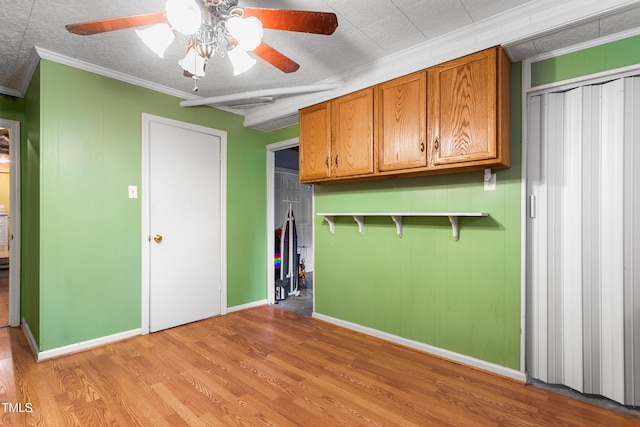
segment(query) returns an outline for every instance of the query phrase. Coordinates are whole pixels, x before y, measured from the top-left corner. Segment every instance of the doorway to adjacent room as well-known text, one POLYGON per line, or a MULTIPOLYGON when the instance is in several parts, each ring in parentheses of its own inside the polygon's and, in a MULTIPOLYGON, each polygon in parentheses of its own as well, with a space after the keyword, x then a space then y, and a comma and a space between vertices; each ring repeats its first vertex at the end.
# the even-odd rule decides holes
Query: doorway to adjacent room
POLYGON ((9 216, 7 210, 10 204, 10 133, 8 128, 0 127, 0 327, 9 326, 9 270, 10 266, 9 259, 9 241, 8 237, 9 229, 9 216))
POLYGON ((19 122, 0 118, 0 327, 9 326, 18 326, 20 322, 20 309, 19 256, 20 252, 19 199, 19 157, 20 127, 19 122))
POLYGON ((306 316, 311 316, 313 312, 313 267, 314 263, 313 244, 313 186, 299 183, 298 164, 298 138, 268 145, 267 159, 268 203, 268 302, 278 307, 306 316))

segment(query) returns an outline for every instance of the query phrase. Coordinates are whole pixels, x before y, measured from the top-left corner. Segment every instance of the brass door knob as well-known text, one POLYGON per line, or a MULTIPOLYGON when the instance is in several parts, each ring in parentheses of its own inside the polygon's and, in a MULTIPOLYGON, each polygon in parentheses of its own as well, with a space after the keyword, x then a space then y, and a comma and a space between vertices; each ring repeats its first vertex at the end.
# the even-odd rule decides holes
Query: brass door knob
POLYGON ((157 234, 156 236, 155 234, 154 241, 158 243, 160 243, 161 242, 163 238, 162 235, 157 234))

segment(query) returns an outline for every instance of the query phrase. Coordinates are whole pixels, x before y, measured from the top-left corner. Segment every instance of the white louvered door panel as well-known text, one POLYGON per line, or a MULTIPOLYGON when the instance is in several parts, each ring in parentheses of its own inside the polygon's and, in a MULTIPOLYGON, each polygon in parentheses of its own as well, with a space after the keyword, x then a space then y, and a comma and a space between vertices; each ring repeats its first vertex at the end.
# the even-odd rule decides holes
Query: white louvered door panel
POLYGON ((640 405, 640 363, 638 356, 640 352, 640 282, 634 275, 634 265, 638 265, 640 246, 639 229, 640 200, 637 167, 640 155, 637 150, 640 118, 640 79, 626 77, 603 84, 585 86, 567 91, 529 97, 527 104, 527 191, 531 205, 527 225, 527 310, 528 314, 527 369, 532 377, 546 382, 563 384, 585 393, 598 394, 628 405, 640 405))

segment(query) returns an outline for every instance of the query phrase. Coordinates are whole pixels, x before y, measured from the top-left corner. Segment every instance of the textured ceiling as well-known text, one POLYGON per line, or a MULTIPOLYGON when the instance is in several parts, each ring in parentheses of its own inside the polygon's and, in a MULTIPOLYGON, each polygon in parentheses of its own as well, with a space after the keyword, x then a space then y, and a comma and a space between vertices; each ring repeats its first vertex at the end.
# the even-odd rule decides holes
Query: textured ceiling
MULTIPOLYGON (((243 6, 335 12, 338 16, 339 27, 333 35, 327 36, 269 30, 265 31, 264 41, 302 65, 296 73, 286 74, 261 61, 247 73, 233 78, 229 61, 225 58, 213 58, 207 69, 207 76, 199 82, 200 89, 198 95, 203 97, 285 86, 313 84, 374 61, 391 53, 408 48, 440 35, 489 17, 506 9, 524 4, 529 0, 360 0, 240 0, 238 5, 243 6)), ((165 59, 160 59, 145 46, 132 30, 123 30, 89 36, 70 35, 64 28, 64 24, 137 14, 160 12, 164 11, 164 0, 120 0, 88 3, 82 0, 0 0, 2 15, 9 18, 0 27, 2 69, 0 73, 0 86, 18 90, 34 46, 78 60, 110 69, 154 83, 190 93, 192 86, 191 79, 183 77, 177 61, 184 56, 186 49, 177 38, 165 55, 165 59)))
MULTIPOLYGON (((309 85, 334 79, 339 80, 353 70, 377 63, 390 55, 438 40, 458 31, 491 22, 507 13, 525 9, 530 17, 552 6, 577 3, 574 1, 521 0, 239 0, 239 6, 244 6, 336 12, 340 26, 333 35, 327 36, 269 30, 265 31, 264 41, 301 65, 296 73, 285 74, 261 60, 247 73, 234 77, 227 58, 213 58, 207 68, 207 76, 199 81, 198 97, 208 97, 275 88, 309 85)), ((77 0, 0 0, 0 93, 22 96, 31 74, 35 47, 48 54, 70 61, 106 70, 157 86, 186 99, 194 99, 191 79, 183 77, 177 62, 186 52, 178 37, 161 60, 146 47, 131 29, 89 36, 70 35, 65 29, 65 24, 92 20, 164 11, 164 0, 114 0, 101 2, 77 0)), ((602 0, 598 4, 613 4, 606 15, 594 15, 558 29, 550 29, 525 37, 521 35, 505 44, 512 60, 519 60, 607 35, 640 27, 640 1, 602 0)), ((586 2, 593 10, 595 2, 590 0, 586 2)))

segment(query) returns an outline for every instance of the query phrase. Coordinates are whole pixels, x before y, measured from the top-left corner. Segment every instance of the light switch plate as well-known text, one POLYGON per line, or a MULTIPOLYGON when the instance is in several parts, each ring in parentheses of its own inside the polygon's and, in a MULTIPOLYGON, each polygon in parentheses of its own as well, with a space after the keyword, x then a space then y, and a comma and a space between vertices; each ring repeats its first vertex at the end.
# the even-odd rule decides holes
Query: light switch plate
POLYGON ((128 186, 128 192, 129 198, 130 198, 134 199, 138 197, 137 192, 137 186, 133 185, 129 185, 131 186, 128 186))

